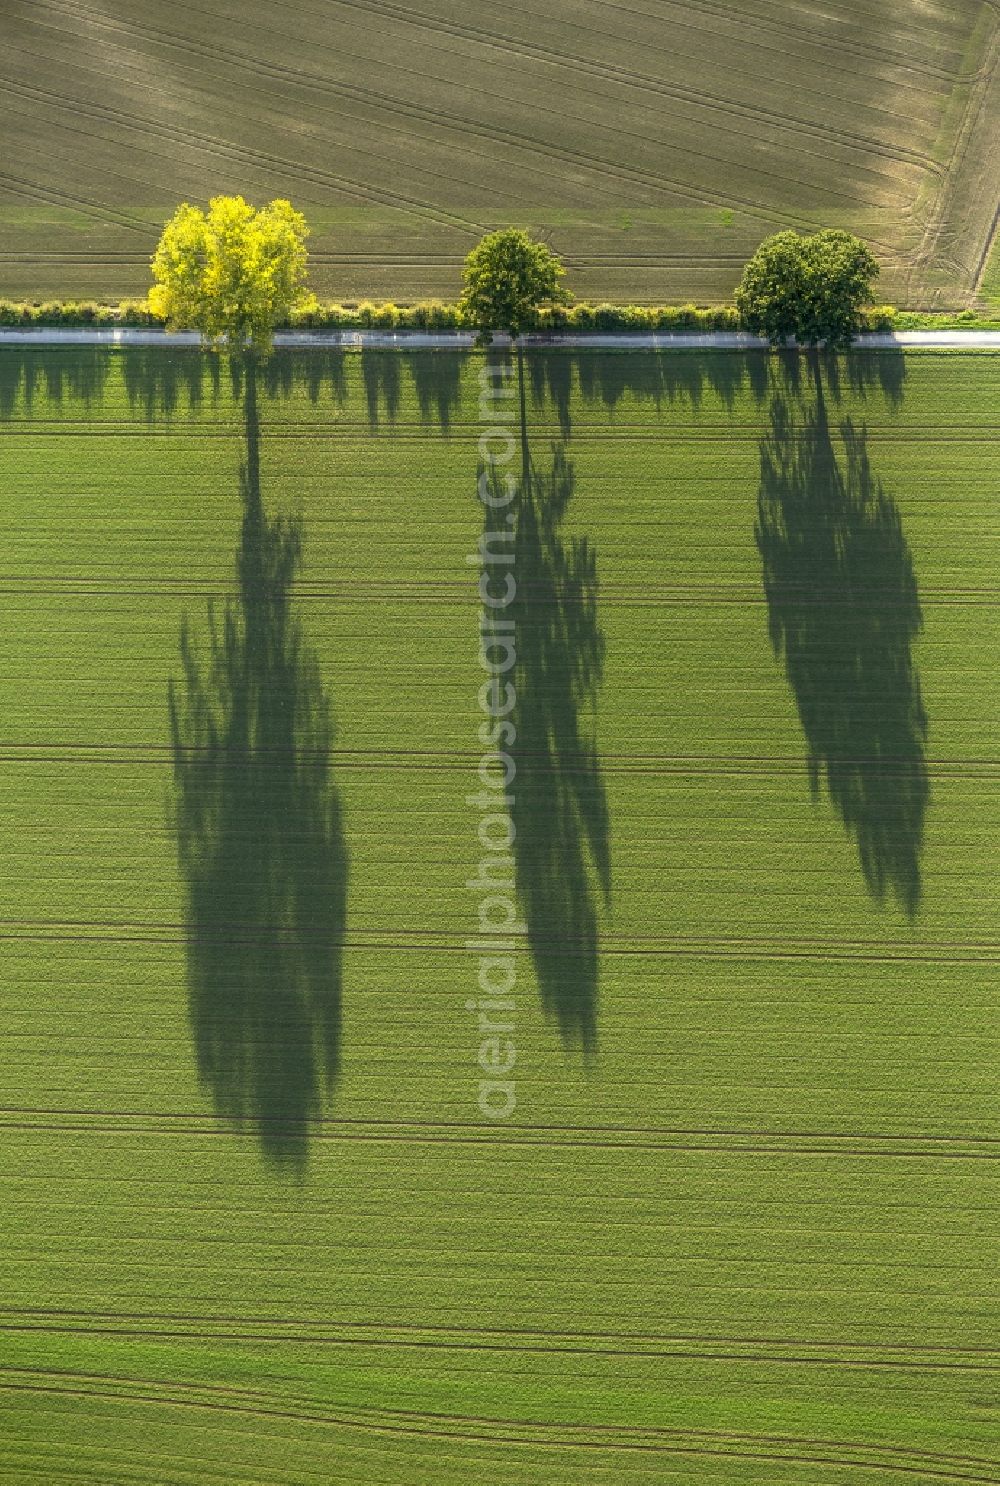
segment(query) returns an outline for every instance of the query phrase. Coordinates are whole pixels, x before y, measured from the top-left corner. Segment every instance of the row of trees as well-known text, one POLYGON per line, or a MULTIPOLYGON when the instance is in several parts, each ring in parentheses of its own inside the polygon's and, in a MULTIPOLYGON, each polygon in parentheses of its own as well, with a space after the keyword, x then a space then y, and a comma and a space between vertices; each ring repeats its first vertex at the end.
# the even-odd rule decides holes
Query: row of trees
MULTIPOLYGON (((171 329, 196 328, 209 345, 261 352, 269 350, 275 325, 312 301, 306 287, 308 226, 303 215, 282 199, 257 210, 241 197, 216 197, 205 212, 185 202, 166 225, 152 262, 154 284, 149 296, 150 309, 171 329)), ((863 310, 872 303, 879 265, 860 239, 837 229, 804 236, 789 230, 767 238, 746 265, 735 299, 742 326, 772 343, 846 349, 863 327, 863 310)), ((563 282, 565 267, 549 247, 518 228, 487 233, 466 259, 461 302, 462 317, 477 330, 480 344, 488 344, 497 330, 516 338, 531 326, 539 309, 572 302, 563 282)))

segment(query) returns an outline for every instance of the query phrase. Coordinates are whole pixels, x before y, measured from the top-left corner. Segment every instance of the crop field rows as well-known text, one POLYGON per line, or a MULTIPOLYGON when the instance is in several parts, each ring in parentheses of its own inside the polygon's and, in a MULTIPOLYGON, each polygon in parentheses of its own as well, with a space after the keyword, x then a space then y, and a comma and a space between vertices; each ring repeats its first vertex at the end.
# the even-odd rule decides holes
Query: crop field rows
POLYGON ((711 1486, 1000 1480, 995 1408, 1000 1110, 997 1093, 997 680, 995 367, 987 354, 886 353, 817 363, 757 355, 527 355, 518 453, 514 863, 525 930, 516 957, 517 1112, 506 1122, 479 1114, 474 956, 478 738, 477 459, 481 354, 275 354, 252 384, 198 351, 0 353, 4 633, 0 799, 6 827, 0 915, 0 1012, 4 1034, 0 1481, 81 1483, 571 1482, 692 1480, 711 1486))
POLYGON ((178 200, 237 190, 252 197, 291 196, 314 226, 314 284, 319 294, 344 298, 455 297, 464 256, 485 229, 515 221, 546 235, 571 266, 574 292, 588 299, 721 302, 730 298, 742 263, 764 235, 780 227, 842 226, 867 238, 884 264, 884 297, 908 306, 965 305, 986 281, 987 249, 996 218, 1000 80, 997 0, 953 0, 946 6, 835 0, 821 9, 760 0, 751 9, 719 0, 555 0, 542 15, 521 0, 488 17, 455 0, 423 0, 419 7, 382 0, 291 1, 278 12, 257 0, 241 5, 238 24, 221 0, 207 4, 72 0, 8 0, 0 75, 0 121, 6 145, 0 176, 0 294, 113 297, 144 292, 158 230, 178 200))

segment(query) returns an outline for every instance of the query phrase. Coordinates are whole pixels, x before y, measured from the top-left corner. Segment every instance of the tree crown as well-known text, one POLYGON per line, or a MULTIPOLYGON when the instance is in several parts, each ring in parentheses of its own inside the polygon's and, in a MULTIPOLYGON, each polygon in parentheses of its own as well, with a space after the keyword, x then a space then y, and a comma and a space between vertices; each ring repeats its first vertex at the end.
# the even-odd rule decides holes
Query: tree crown
POLYGON ((571 297, 559 282, 566 272, 560 260, 545 243, 534 240, 522 229, 509 228, 486 234, 466 258, 461 305, 463 316, 479 330, 479 343, 488 344, 493 331, 504 330, 516 339, 532 322, 535 312, 545 304, 568 303, 571 297))
POLYGON ((845 349, 863 326, 862 310, 871 303, 880 267, 870 251, 856 236, 830 228, 805 237, 793 231, 784 231, 764 240, 746 266, 735 300, 744 327, 780 346, 793 336, 799 344, 814 346, 823 341, 831 349, 845 349))
POLYGON ((166 322, 168 329, 199 329, 206 344, 267 353, 270 348, 275 324, 308 299, 304 289, 307 260, 305 241, 309 230, 304 218, 287 200, 277 199, 257 210, 240 196, 212 198, 206 211, 184 202, 166 224, 152 261, 154 285, 149 294, 149 308, 166 322))

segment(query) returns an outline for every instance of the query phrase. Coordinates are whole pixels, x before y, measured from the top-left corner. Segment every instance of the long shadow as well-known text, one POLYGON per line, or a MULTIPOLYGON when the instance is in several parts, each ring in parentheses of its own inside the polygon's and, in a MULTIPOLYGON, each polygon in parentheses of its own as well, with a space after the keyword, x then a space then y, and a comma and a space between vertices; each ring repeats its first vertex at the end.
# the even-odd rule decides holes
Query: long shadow
MULTIPOLYGON (((150 348, 128 347, 117 353, 121 357, 123 381, 131 408, 149 421, 184 413, 196 414, 208 403, 217 406, 222 388, 222 358, 216 353, 191 349, 159 346, 150 348)), ((327 395, 334 404, 343 405, 347 391, 343 352, 322 350, 296 351, 276 350, 256 371, 257 390, 263 389, 270 399, 289 398, 301 387, 314 404, 327 395)), ((239 366, 232 366, 234 387, 243 384, 239 366)))
POLYGON ((604 412, 612 416, 622 400, 631 399, 651 403, 658 409, 664 404, 682 402, 696 408, 706 394, 711 394, 729 409, 747 389, 756 400, 764 398, 768 377, 768 360, 758 353, 684 349, 668 351, 614 351, 597 354, 584 352, 572 354, 581 395, 585 404, 600 404, 604 412))
MULTIPOLYGON (((777 367, 782 383, 797 382, 800 359, 795 352, 776 358, 753 352, 687 349, 670 351, 534 352, 531 358, 531 387, 534 406, 554 404, 564 437, 571 431, 571 398, 575 384, 584 405, 612 418, 619 406, 628 401, 650 404, 658 410, 673 403, 695 410, 710 396, 728 410, 747 397, 761 404, 766 398, 777 367)), ((857 350, 845 358, 824 357, 824 369, 833 395, 839 396, 842 381, 854 394, 862 397, 875 388, 893 406, 901 400, 904 359, 900 352, 857 350)))
POLYGON ((173 817, 187 902, 189 1008, 199 1072, 222 1115, 256 1132, 265 1154, 278 1162, 300 1168, 306 1159, 309 1122, 321 1113, 341 1062, 341 953, 347 894, 348 857, 338 797, 330 777, 331 711, 317 663, 291 607, 291 587, 302 557, 302 524, 266 513, 261 495, 256 375, 251 369, 244 381, 246 452, 240 475, 243 522, 236 558, 237 593, 220 616, 210 609, 207 642, 199 647, 185 621, 180 640, 181 677, 170 685, 169 704, 175 779, 173 817))
POLYGON ((525 409, 523 357, 519 357, 522 475, 516 499, 515 569, 518 596, 515 609, 517 662, 512 674, 518 698, 512 715, 517 735, 513 750, 517 768, 513 822, 518 896, 544 1008, 556 1021, 564 1042, 591 1054, 597 1043, 599 898, 607 900, 610 890, 609 815, 593 730, 593 716, 602 674, 604 643, 598 620, 596 553, 585 537, 565 539, 559 531, 575 492, 575 469, 561 444, 553 445, 550 461, 536 462, 530 453, 525 409))
POLYGON ((538 408, 552 407, 556 412, 562 437, 566 438, 571 434, 572 422, 571 407, 574 376, 580 358, 572 353, 562 352, 536 352, 528 359, 528 367, 533 405, 538 408))
POLYGON ((838 428, 843 454, 838 460, 819 360, 812 358, 814 396, 803 396, 804 420, 795 426, 792 399, 779 390, 772 401, 769 434, 762 440, 756 540, 761 555, 771 641, 776 655, 783 658, 806 740, 811 788, 816 797, 823 778, 830 798, 856 842, 864 880, 876 901, 892 892, 910 917, 917 912, 921 897, 920 863, 929 786, 924 750, 928 726, 911 649, 922 623, 916 578, 898 509, 870 468, 866 430, 846 419, 838 428))
POLYGON ((412 350, 406 353, 405 361, 413 381, 422 419, 426 423, 436 422, 443 431, 448 429, 453 415, 460 407, 463 371, 468 358, 464 353, 453 351, 412 350))
POLYGON ((187 347, 133 347, 120 350, 123 381, 130 408, 151 422, 160 417, 170 418, 181 412, 197 412, 204 406, 207 394, 213 404, 218 401, 221 385, 221 362, 217 354, 187 347))
POLYGON ((383 425, 396 423, 404 410, 404 370, 410 374, 423 422, 435 422, 445 432, 461 402, 462 376, 467 357, 463 354, 451 351, 410 350, 405 352, 364 348, 360 354, 361 379, 369 426, 374 430, 383 425))
POLYGON ((376 429, 383 420, 391 424, 397 420, 402 406, 402 359, 396 351, 363 348, 360 354, 361 374, 370 428, 376 429))
POLYGON ((306 352, 284 352, 272 355, 265 364, 266 368, 280 359, 290 361, 294 365, 300 384, 304 387, 311 402, 317 404, 324 395, 337 406, 343 406, 347 398, 347 383, 345 353, 338 349, 317 349, 306 352))
POLYGON ((103 399, 115 352, 104 346, 62 346, 58 347, 6 346, 0 350, 0 419, 10 419, 20 403, 25 414, 30 414, 36 399, 61 407, 64 402, 78 401, 87 407, 103 399))

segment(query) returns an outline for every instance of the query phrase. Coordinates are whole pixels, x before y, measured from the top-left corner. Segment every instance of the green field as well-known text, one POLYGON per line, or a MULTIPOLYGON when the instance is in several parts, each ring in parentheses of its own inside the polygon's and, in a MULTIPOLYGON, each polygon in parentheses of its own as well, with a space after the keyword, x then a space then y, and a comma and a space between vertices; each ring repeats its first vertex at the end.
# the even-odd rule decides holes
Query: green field
POLYGON ((831 0, 821 5, 774 0, 551 0, 543 9, 515 0, 494 13, 458 0, 348 0, 193 4, 190 0, 6 0, 0 76, 0 296, 118 299, 148 289, 148 262, 160 228, 180 200, 241 191, 257 200, 288 195, 314 226, 314 287, 333 298, 456 296, 464 256, 486 228, 513 223, 544 233, 570 264, 574 293, 591 300, 716 303, 730 299, 742 264, 763 237, 781 227, 839 226, 865 236, 882 260, 884 299, 909 308, 962 307, 976 297, 1000 190, 1000 41, 997 0, 831 0))
POLYGON ((662 1482, 788 1486, 1000 1481, 998 966, 996 359, 969 353, 857 354, 835 363, 756 355, 529 355, 525 374, 527 476, 517 494, 517 889, 526 927, 516 957, 517 1112, 504 1123, 479 1114, 475 972, 477 817, 477 599, 479 354, 275 354, 253 398, 234 388, 226 362, 191 351, 4 351, 0 352, 0 458, 3 480, 2 813, 0 1340, 1 1481, 26 1486, 146 1486, 662 1482))

